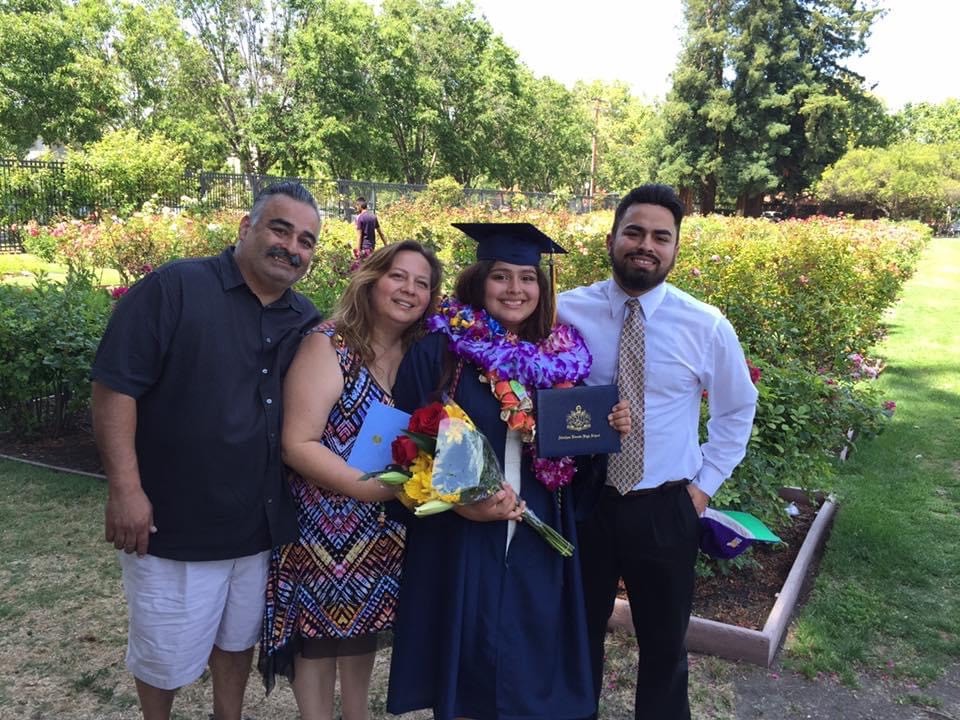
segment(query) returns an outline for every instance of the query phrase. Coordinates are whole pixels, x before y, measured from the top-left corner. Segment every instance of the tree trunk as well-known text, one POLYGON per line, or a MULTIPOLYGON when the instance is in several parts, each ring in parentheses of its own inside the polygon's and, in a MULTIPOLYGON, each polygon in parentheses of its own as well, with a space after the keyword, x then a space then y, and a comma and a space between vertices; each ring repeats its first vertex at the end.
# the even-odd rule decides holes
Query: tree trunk
POLYGON ((700 211, 702 215, 707 215, 715 212, 716 206, 716 200, 717 184, 716 175, 712 173, 702 181, 700 189, 700 211))
POLYGON ((763 197, 761 193, 756 195, 740 195, 737 199, 737 215, 748 217, 760 217, 762 210, 762 205, 763 197))

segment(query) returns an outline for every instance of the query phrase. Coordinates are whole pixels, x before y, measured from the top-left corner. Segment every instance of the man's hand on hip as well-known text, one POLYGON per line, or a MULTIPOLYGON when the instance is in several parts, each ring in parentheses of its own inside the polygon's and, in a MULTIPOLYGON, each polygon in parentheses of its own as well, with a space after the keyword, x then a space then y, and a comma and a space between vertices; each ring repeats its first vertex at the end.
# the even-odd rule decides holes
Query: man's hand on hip
POLYGON ((699 517, 702 516, 710 501, 710 496, 701 490, 693 483, 689 483, 686 487, 699 517))

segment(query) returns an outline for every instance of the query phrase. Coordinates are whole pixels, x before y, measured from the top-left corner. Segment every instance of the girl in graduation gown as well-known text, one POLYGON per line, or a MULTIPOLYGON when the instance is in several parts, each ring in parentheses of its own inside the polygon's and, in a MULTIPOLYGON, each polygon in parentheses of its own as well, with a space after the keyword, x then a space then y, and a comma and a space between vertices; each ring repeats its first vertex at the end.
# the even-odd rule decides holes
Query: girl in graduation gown
MULTIPOLYGON (((398 407, 410 412, 436 398, 439 391, 448 391, 490 441, 507 481, 503 490, 490 499, 438 515, 408 520, 406 553, 395 627, 387 710, 395 714, 430 708, 437 720, 574 720, 588 717, 596 711, 577 553, 565 559, 535 532, 517 522, 524 504, 576 545, 573 505, 568 490, 550 490, 537 476, 519 433, 501 420, 501 404, 481 377, 486 369, 462 358, 452 335, 436 331, 414 345, 401 363, 393 393, 398 407)), ((529 224, 458 225, 478 241, 478 262, 465 269, 457 279, 456 296, 460 303, 482 310, 520 340, 536 343, 552 333, 553 296, 538 263, 541 250, 564 252, 529 224)), ((622 432, 629 428, 629 411, 617 405, 612 424, 622 432)), ((498 367, 500 374, 514 380, 516 368, 498 367)))

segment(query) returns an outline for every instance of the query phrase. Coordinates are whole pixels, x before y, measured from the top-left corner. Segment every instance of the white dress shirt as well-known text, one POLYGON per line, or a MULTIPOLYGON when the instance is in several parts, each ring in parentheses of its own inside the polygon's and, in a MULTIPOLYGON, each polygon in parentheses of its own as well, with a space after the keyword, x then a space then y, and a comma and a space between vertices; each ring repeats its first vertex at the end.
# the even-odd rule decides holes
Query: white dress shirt
MULTIPOLYGON (((504 461, 504 473, 505 479, 519 498, 521 489, 522 437, 519 431, 508 429, 505 442, 504 461)), ((508 550, 516 530, 517 521, 509 520, 507 524, 507 534, 506 549, 508 550)))
MULTIPOLYGON (((688 478, 711 497, 744 457, 751 434, 757 396, 739 340, 730 322, 715 308, 664 282, 640 296, 645 328, 644 454, 643 478, 638 478, 633 490, 654 488, 665 482, 688 478), (701 445, 698 435, 701 400, 704 389, 708 394, 709 419, 707 441, 701 445)), ((629 297, 612 278, 562 293, 558 299, 558 321, 575 326, 583 336, 594 359, 586 385, 617 384, 618 342, 629 297)))

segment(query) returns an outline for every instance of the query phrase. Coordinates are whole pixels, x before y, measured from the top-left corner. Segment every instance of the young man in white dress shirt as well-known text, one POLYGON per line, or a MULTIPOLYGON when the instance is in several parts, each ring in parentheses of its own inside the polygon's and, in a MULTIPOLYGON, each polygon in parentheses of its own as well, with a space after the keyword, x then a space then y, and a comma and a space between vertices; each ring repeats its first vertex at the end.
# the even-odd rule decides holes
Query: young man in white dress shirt
MULTIPOLYGON (((700 533, 699 515, 706 509, 711 497, 743 458, 751 432, 757 397, 736 332, 718 309, 701 302, 665 282, 677 259, 684 206, 672 188, 651 183, 634 189, 620 201, 607 242, 613 277, 559 295, 558 321, 574 325, 583 335, 595 359, 587 385, 618 383, 618 342, 630 299, 637 298, 642 312, 645 349, 642 422, 633 421, 634 432, 643 432, 642 470, 623 494, 607 482, 595 506, 578 529, 595 690, 599 699, 602 681, 605 630, 622 576, 627 589, 639 650, 635 720, 689 720, 685 636, 690 617, 700 533), (698 435, 700 404, 706 390, 709 404, 708 440, 701 445, 698 435)), ((631 407, 635 419, 640 410, 631 407)))

